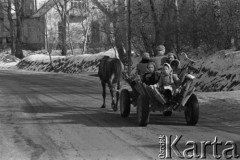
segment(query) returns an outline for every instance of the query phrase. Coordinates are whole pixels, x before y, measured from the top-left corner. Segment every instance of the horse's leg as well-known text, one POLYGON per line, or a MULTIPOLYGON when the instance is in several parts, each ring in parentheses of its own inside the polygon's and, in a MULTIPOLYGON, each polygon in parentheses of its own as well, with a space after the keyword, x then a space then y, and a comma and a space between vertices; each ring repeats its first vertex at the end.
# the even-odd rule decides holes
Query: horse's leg
POLYGON ((115 95, 116 90, 113 84, 111 84, 113 83, 109 81, 108 84, 111 96, 112 100, 111 106, 114 111, 117 111, 117 108, 115 102, 115 98, 114 93, 115 95))
POLYGON ((120 81, 117 82, 117 86, 116 99, 116 107, 118 107, 118 104, 120 92, 121 85, 120 87, 120 81))
POLYGON ((106 83, 102 81, 101 80, 102 90, 103 103, 101 107, 102 108, 106 108, 105 100, 106 96, 106 83))

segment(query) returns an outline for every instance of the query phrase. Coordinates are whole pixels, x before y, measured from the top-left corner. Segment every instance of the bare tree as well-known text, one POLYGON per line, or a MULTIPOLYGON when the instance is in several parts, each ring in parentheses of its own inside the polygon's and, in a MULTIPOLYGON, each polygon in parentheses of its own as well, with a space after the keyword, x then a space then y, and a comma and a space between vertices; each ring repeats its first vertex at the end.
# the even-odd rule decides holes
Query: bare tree
POLYGON ((108 8, 100 2, 98 1, 100 0, 92 0, 92 1, 107 17, 112 24, 113 27, 114 43, 116 47, 119 54, 120 59, 124 62, 126 62, 124 49, 122 39, 122 37, 119 26, 119 14, 120 14, 116 8, 117 7, 116 0, 113 0, 112 2, 113 10, 108 10, 108 8))
POLYGON ((53 68, 51 55, 52 51, 52 45, 49 44, 48 33, 47 26, 45 22, 45 26, 46 32, 45 30, 46 41, 46 45, 49 56, 50 64, 51 68, 52 66, 53 68))
POLYGON ((50 66, 53 67, 52 58, 51 56, 52 52, 53 49, 56 48, 57 38, 58 34, 56 29, 56 25, 55 27, 54 23, 49 23, 54 21, 54 19, 57 19, 55 14, 51 12, 50 12, 46 14, 45 21, 45 30, 43 34, 45 34, 46 44, 46 48, 48 52, 50 61, 50 66))
POLYGON ((153 46, 154 48, 159 45, 161 44, 165 44, 167 49, 167 50, 171 50, 171 49, 173 46, 172 42, 173 37, 173 33, 170 29, 173 25, 174 27, 174 23, 176 20, 174 19, 176 14, 176 5, 175 0, 165 0, 162 2, 163 8, 161 13, 162 14, 158 16, 155 9, 156 5, 155 6, 156 1, 150 0, 149 0, 151 11, 152 18, 154 26, 155 32, 155 38, 153 46))
MULTIPOLYGON (((90 19, 91 18, 87 17, 86 24, 87 25, 85 30, 84 43, 83 50, 82 54, 85 54, 87 49, 88 33, 89 35, 90 25, 90 19)), ((82 24, 83 26, 83 23, 82 24)))
POLYGON ((193 23, 192 34, 192 44, 193 48, 197 48, 199 45, 198 31, 197 22, 197 7, 196 0, 191 0, 193 1, 192 4, 193 4, 192 9, 193 22, 192 25, 193 23))
MULTIPOLYGON (((69 43, 70 43, 71 52, 73 56, 73 45, 72 45, 72 36, 70 32, 70 17, 68 13, 67 24, 69 26, 67 27, 68 28, 68 37, 69 37, 69 43)), ((69 12, 68 12, 69 13, 69 12)))
POLYGON ((86 20, 81 22, 82 27, 84 31, 84 33, 83 48, 82 54, 85 54, 87 50, 87 46, 89 31, 90 31, 91 23, 93 19, 93 15, 95 8, 93 7, 90 9, 89 7, 87 8, 83 11, 81 12, 82 16, 85 15, 86 15, 86 20), (91 10, 92 8, 93 12, 92 14, 91 10))
MULTIPOLYGON (((139 16, 140 23, 138 24, 140 25, 139 30, 144 46, 146 52, 147 51, 148 53, 152 53, 152 49, 153 43, 152 39, 150 39, 148 34, 147 34, 145 29, 146 23, 145 21, 144 23, 145 15, 144 17, 144 12, 145 12, 142 7, 142 3, 140 0, 137 4, 138 13, 136 14, 139 14, 140 18, 139 16)), ((153 3, 152 1, 149 3, 153 3)), ((157 21, 156 21, 157 23, 159 22, 157 21)), ((159 24, 156 25, 159 26, 159 24)), ((151 8, 153 7, 152 5, 151 8)), ((155 14, 154 17, 156 16, 155 14)))
POLYGON ((60 16, 61 20, 60 26, 61 30, 60 33, 61 31, 60 37, 61 35, 61 43, 62 55, 66 55, 67 51, 66 42, 67 32, 66 28, 67 30, 67 10, 69 3, 72 0, 64 0, 60 1, 54 0, 54 1, 56 5, 57 10, 60 16))
POLYGON ((180 50, 180 24, 179 9, 179 4, 178 0, 175 0, 175 6, 176 20, 176 50, 177 56, 179 56, 180 50))
POLYGON ((151 13, 153 21, 155 28, 155 42, 154 46, 156 46, 164 42, 163 41, 161 38, 163 37, 161 34, 161 28, 160 23, 158 19, 157 14, 155 10, 155 9, 154 5, 155 7, 153 0, 149 0, 150 5, 151 9, 151 13))
POLYGON ((7 1, 7 5, 3 4, 5 2, 0 2, 0 6, 3 12, 5 12, 2 14, 7 14, 8 19, 9 23, 9 25, 5 25, 4 23, 4 28, 8 31, 9 31, 11 43, 10 45, 11 49, 11 54, 15 56, 15 49, 16 51, 15 46, 15 25, 13 21, 12 13, 13 9, 12 6, 12 2, 13 1, 9 0, 7 1))
POLYGON ((16 42, 15 40, 16 44, 16 51, 15 55, 16 57, 21 59, 23 58, 22 45, 22 27, 23 15, 24 17, 23 12, 23 8, 24 0, 14 0, 15 9, 16 17, 16 42))
POLYGON ((15 26, 13 21, 12 12, 11 14, 12 8, 12 4, 11 0, 8 0, 7 14, 8 16, 9 26, 10 24, 9 29, 11 41, 11 54, 14 55, 15 55, 16 50, 15 45, 15 30, 14 26, 15 26))
POLYGON ((221 39, 222 33, 222 29, 221 14, 221 7, 220 9, 221 5, 220 0, 214 0, 213 3, 213 5, 214 19, 216 23, 215 24, 215 33, 216 41, 216 45, 218 48, 222 48, 223 46, 221 42, 222 42, 222 37, 221 39))

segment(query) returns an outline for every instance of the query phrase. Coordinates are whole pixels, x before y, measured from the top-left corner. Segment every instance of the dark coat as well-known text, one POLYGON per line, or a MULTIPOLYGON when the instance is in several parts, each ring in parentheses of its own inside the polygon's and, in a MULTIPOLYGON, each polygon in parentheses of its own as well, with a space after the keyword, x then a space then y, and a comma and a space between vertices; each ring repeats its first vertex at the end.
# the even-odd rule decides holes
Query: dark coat
POLYGON ((161 69, 163 64, 166 63, 168 58, 165 56, 158 56, 151 58, 151 62, 152 61, 156 64, 157 70, 160 70, 161 69))
POLYGON ((140 76, 142 80, 143 75, 147 72, 148 72, 147 66, 149 62, 152 62, 149 60, 142 59, 137 65, 137 74, 140 75, 140 76))
POLYGON ((158 83, 158 82, 160 78, 160 73, 155 71, 156 72, 151 73, 149 72, 144 74, 143 77, 143 82, 147 85, 153 85, 157 83, 158 83))

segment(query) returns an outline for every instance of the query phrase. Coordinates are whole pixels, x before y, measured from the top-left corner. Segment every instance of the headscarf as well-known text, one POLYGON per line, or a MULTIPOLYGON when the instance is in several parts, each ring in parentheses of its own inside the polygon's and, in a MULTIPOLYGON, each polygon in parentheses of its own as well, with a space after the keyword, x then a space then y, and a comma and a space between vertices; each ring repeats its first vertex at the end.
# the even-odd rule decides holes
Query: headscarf
MULTIPOLYGON (((165 75, 168 77, 169 77, 170 82, 168 83, 174 83, 173 77, 171 73, 173 72, 172 68, 169 63, 164 63, 163 67, 164 66, 167 66, 170 70, 169 75, 165 75)), ((163 83, 165 83, 164 81, 163 83)))
POLYGON ((171 72, 172 70, 172 68, 170 64, 168 63, 164 63, 163 66, 167 66, 170 70, 171 72))
POLYGON ((180 68, 180 61, 176 59, 175 59, 170 63, 172 64, 170 64, 173 69, 174 67, 178 69, 180 68))

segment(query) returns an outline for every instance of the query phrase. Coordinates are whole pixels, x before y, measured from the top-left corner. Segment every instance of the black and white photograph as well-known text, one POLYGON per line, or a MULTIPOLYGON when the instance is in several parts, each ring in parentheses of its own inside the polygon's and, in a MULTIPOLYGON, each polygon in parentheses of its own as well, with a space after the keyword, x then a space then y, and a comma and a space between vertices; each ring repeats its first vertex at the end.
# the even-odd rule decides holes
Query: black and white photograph
POLYGON ((0 160, 151 160, 172 159, 235 160, 240 159, 240 0, 0 0, 0 160))

